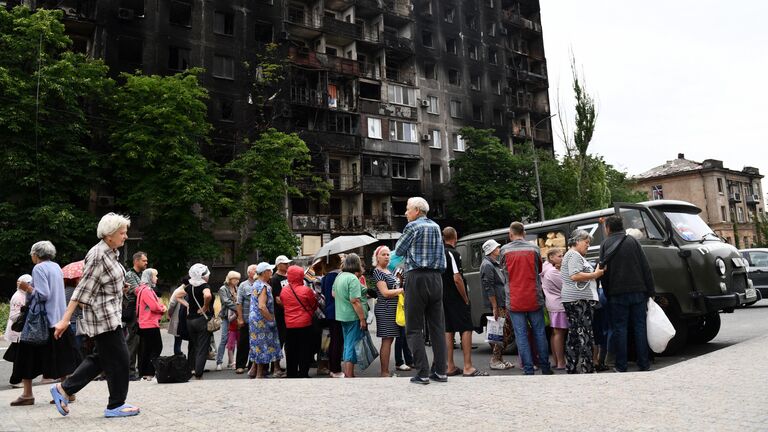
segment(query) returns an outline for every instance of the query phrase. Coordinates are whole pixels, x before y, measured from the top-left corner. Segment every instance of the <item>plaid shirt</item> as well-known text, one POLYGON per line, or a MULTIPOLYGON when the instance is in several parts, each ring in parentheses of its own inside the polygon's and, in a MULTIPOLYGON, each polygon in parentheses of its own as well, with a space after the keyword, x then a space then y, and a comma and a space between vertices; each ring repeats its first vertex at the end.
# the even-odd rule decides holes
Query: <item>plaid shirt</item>
POLYGON ((444 271, 446 267, 446 260, 440 227, 434 222, 423 216, 408 223, 403 231, 402 235, 396 244, 395 251, 397 255, 404 257, 406 267, 406 271, 417 269, 431 269, 440 271, 444 271))
POLYGON ((82 324, 84 332, 91 337, 117 329, 121 324, 123 289, 125 278, 125 270, 118 260, 119 251, 110 249, 103 240, 89 250, 85 258, 83 275, 70 300, 78 301, 82 306, 83 312, 82 324))

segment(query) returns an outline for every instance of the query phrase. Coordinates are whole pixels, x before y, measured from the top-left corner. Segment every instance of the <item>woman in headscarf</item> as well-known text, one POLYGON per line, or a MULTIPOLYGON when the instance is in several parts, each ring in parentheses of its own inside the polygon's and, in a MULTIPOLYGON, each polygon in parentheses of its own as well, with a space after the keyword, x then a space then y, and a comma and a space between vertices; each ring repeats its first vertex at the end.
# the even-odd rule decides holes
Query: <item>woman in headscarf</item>
POLYGON ((190 280, 183 293, 177 294, 180 299, 186 295, 189 306, 187 318, 187 327, 189 335, 189 344, 188 359, 196 379, 201 380, 208 357, 208 350, 210 345, 211 335, 207 328, 207 323, 213 312, 212 308, 213 298, 208 281, 210 272, 206 265, 198 263, 192 266, 188 272, 190 280))
POLYGON ((152 380, 155 374, 155 370, 152 361, 162 354, 163 345, 160 330, 160 319, 166 311, 166 307, 158 298, 154 289, 157 283, 157 270, 149 268, 142 272, 140 285, 136 288, 137 310, 140 342, 139 355, 139 374, 146 380, 152 380))
MULTIPOLYGON (((9 315, 5 331, 5 338, 10 344, 3 357, 7 361, 14 363, 17 354, 20 332, 12 329, 13 324, 18 320, 23 319, 23 309, 26 309, 28 294, 33 293, 32 282, 32 276, 28 274, 24 274, 17 279, 17 289, 10 301, 9 315)), ((9 382, 12 387, 18 387, 21 382, 20 376, 12 374, 9 382)))
POLYGON ((308 372, 312 361, 313 350, 315 346, 313 337, 315 334, 312 323, 313 314, 318 305, 315 292, 304 284, 304 268, 295 265, 288 267, 287 276, 288 285, 282 289, 280 297, 283 304, 286 327, 286 340, 285 344, 287 373, 288 378, 309 378, 308 372))

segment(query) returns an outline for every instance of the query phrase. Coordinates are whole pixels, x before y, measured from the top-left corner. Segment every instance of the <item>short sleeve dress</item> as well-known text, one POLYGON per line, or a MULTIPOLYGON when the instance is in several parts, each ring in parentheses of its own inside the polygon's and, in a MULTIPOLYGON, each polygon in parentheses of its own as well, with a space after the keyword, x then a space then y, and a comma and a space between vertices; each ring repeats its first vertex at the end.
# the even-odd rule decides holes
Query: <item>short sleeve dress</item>
POLYGON ((381 338, 390 337, 396 337, 400 336, 400 330, 396 323, 397 297, 386 298, 379 292, 378 285, 378 281, 384 281, 389 290, 397 289, 399 284, 393 274, 375 268, 373 271, 373 277, 377 284, 377 289, 378 295, 374 309, 376 321, 376 336, 381 338))
POLYGON ((259 364, 268 364, 281 359, 282 355, 277 327, 275 321, 267 321, 263 316, 259 307, 259 303, 258 299, 262 291, 267 290, 267 307, 274 318, 274 300, 270 284, 260 281, 256 281, 253 286, 253 290, 250 300, 249 329, 250 333, 249 342, 249 359, 253 362, 259 364))

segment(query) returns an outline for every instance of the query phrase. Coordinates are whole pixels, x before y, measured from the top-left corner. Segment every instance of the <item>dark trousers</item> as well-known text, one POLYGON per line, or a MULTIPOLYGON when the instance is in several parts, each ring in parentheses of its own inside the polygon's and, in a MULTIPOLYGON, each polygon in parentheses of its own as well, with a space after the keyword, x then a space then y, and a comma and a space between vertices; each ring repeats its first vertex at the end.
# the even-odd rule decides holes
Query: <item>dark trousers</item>
POLYGON ((174 350, 174 355, 183 354, 182 348, 182 343, 183 339, 179 336, 175 336, 174 339, 174 345, 173 352, 174 350))
POLYGON ((140 329, 138 333, 140 337, 140 347, 138 359, 139 361, 139 372, 141 376, 155 376, 155 369, 152 361, 161 355, 163 346, 162 339, 159 328, 150 328, 148 329, 140 329))
POLYGON ((202 377, 210 348, 211 334, 207 329, 207 320, 202 317, 187 320, 187 326, 189 334, 189 345, 188 360, 190 363, 190 368, 194 370, 195 377, 202 377))
POLYGON ((236 369, 244 369, 247 367, 249 354, 249 342, 250 334, 248 325, 246 320, 246 325, 239 328, 239 332, 237 345, 236 356, 236 369))
POLYGON ((409 365, 409 366, 413 364, 412 354, 409 348, 406 340, 405 327, 399 327, 400 336, 396 337, 395 342, 395 350, 394 354, 396 365, 397 366, 404 364, 409 365))
POLYGON ((131 376, 138 376, 137 361, 139 350, 140 338, 138 334, 139 328, 137 319, 133 321, 125 324, 125 339, 129 355, 129 372, 131 376))
POLYGON ((74 395, 103 372, 105 373, 109 392, 107 409, 113 409, 123 405, 127 396, 129 384, 129 354, 122 328, 119 327, 115 330, 103 333, 92 338, 95 345, 94 352, 86 356, 75 371, 62 383, 62 387, 67 394, 74 395))
POLYGON ((644 293, 629 293, 610 296, 609 306, 613 330, 611 345, 615 348, 616 358, 615 363, 616 369, 623 372, 627 370, 627 349, 628 327, 630 323, 634 331, 634 335, 638 368, 646 371, 650 366, 648 351, 646 328, 647 298, 644 293))
POLYGON ((290 328, 286 329, 285 353, 286 353, 287 374, 288 378, 309 378, 308 373, 312 359, 314 347, 313 339, 315 332, 312 326, 298 328, 290 328))
POLYGON ((406 273, 405 296, 406 332, 408 344, 412 351, 414 364, 420 377, 427 378, 430 373, 430 365, 427 357, 423 330, 426 317, 426 324, 431 338, 435 372, 440 375, 445 375, 447 366, 444 324, 443 292, 441 273, 435 270, 416 269, 406 273))
POLYGON ((571 374, 576 373, 594 373, 593 354, 594 339, 592 322, 594 311, 594 301, 588 300, 580 300, 573 302, 565 302, 563 303, 568 319, 569 325, 565 351, 567 372, 571 374))
POLYGON ((328 351, 329 368, 330 372, 337 373, 342 372, 341 362, 342 358, 344 341, 341 322, 334 320, 329 320, 329 331, 330 341, 328 351))

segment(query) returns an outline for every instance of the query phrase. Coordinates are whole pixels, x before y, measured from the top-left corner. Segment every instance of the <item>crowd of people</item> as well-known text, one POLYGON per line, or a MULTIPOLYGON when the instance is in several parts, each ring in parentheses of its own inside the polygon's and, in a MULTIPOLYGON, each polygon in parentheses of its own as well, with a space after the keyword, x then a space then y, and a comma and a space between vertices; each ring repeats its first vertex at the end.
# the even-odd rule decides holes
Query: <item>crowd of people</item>
MULTIPOLYGON (((135 416, 141 409, 126 402, 129 380, 153 380, 156 361, 163 351, 160 321, 167 313, 169 334, 174 336, 174 355, 183 355, 182 341, 187 340, 187 366, 196 379, 203 379, 208 360, 216 360, 216 370, 232 369, 251 378, 307 378, 313 366, 319 375, 353 378, 360 360, 358 345, 375 319, 380 346, 380 376, 393 376, 390 360, 394 346, 395 370, 415 370, 412 383, 446 382, 449 376, 486 376, 490 374, 472 364, 472 324, 469 293, 453 227, 441 228, 427 217, 429 205, 423 198, 410 198, 405 209, 408 223, 393 250, 379 245, 370 259, 372 287, 367 285, 365 261, 355 253, 322 256, 306 269, 279 255, 273 264, 262 262, 247 267, 247 279, 230 270, 217 291, 212 288, 208 266, 194 263, 166 306, 155 291, 160 276, 143 251, 135 253, 128 271, 120 264, 119 249, 124 244, 130 222, 126 217, 111 213, 104 216, 97 227, 98 243, 86 254, 81 275, 66 278, 55 259, 55 246, 44 240, 31 247, 32 274, 19 277, 5 337, 12 343, 4 357, 14 363, 11 384, 22 384, 22 393, 11 406, 33 405, 32 380, 39 376, 60 380, 49 389, 59 414, 67 416, 78 391, 95 379, 107 379, 109 391, 105 417, 135 416), (30 341, 38 317, 44 315, 42 340, 30 341), (463 358, 461 367, 454 361, 453 345, 458 332, 463 358), (433 362, 427 361, 426 338, 432 342, 433 362), (403 305, 404 324, 397 319, 399 305, 403 305), (220 310, 213 309, 218 294, 220 310)), ((514 369, 515 364, 502 358, 506 348, 515 343, 524 374, 552 374, 554 368, 576 374, 605 370, 605 352, 615 352, 615 371, 627 371, 627 328, 634 328, 638 368, 646 371, 649 367, 644 322, 644 300, 654 295, 652 278, 639 243, 624 232, 620 217, 608 217, 605 223, 608 236, 600 248, 600 264, 595 268, 584 258, 593 238, 583 229, 572 232, 567 251, 551 248, 543 260, 539 248, 526 240, 523 223, 512 222, 505 246, 491 239, 482 245, 481 286, 485 303, 495 319, 505 319, 502 339, 493 343, 490 370, 514 369)))

